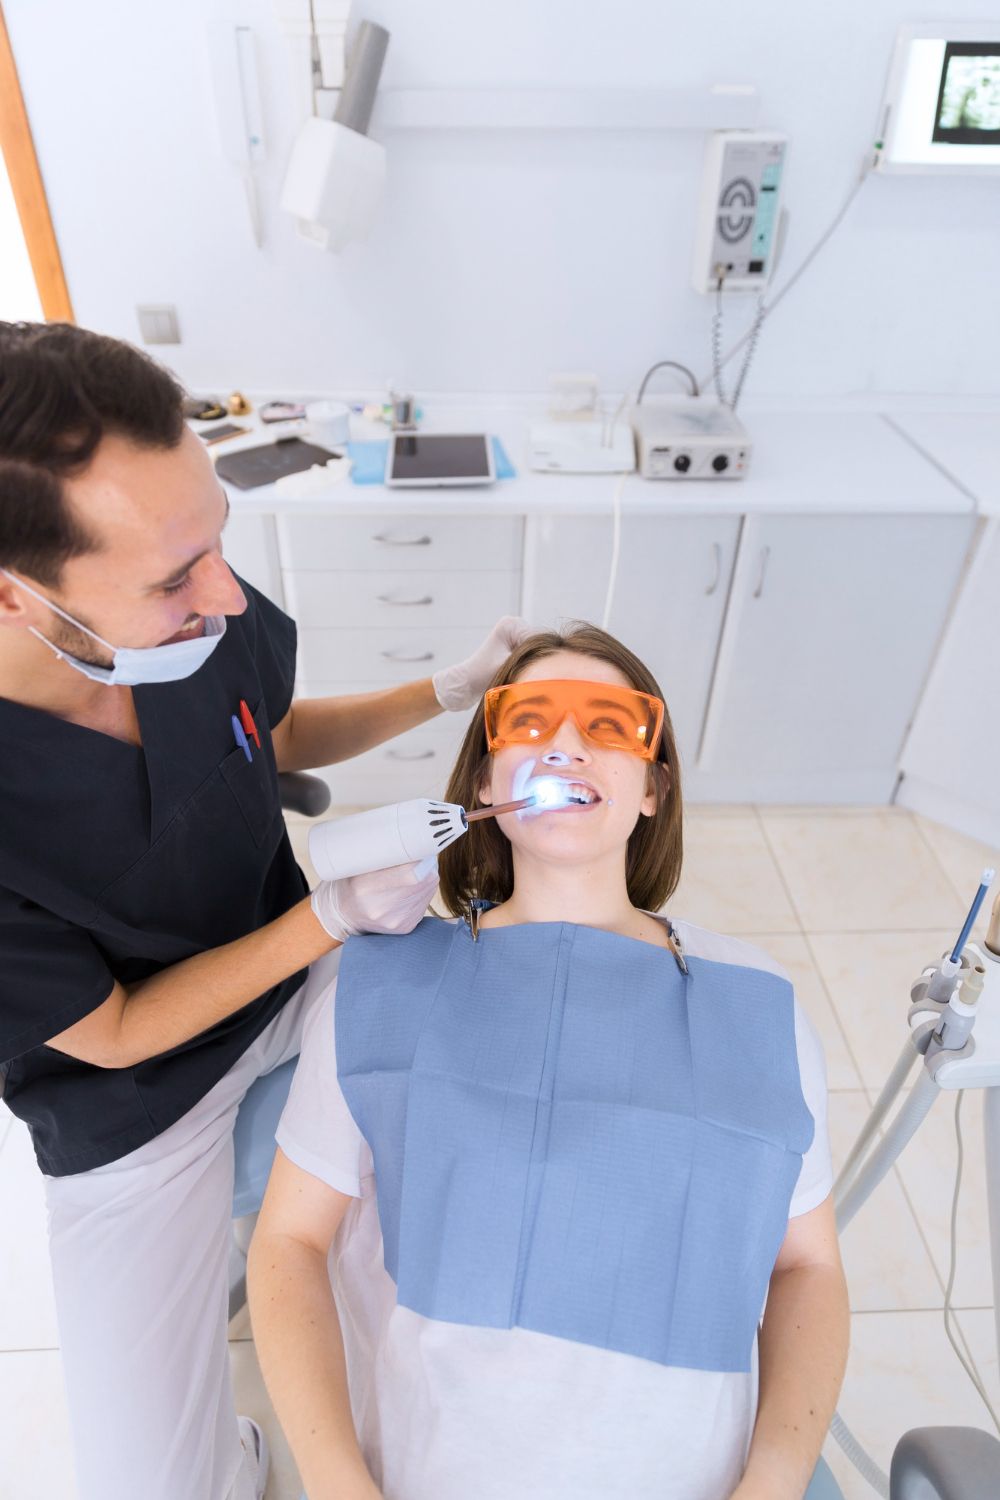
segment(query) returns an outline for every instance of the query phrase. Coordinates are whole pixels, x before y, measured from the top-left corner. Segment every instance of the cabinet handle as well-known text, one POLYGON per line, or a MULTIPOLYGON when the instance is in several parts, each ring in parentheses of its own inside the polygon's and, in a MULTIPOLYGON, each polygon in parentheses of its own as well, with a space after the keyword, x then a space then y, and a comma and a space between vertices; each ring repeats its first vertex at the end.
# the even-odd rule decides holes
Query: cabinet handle
POLYGON ((432 650, 417 654, 405 654, 396 650, 387 650, 380 653, 384 659, 398 663, 416 663, 432 661, 434 657, 432 650))
POLYGON ((432 538, 427 535, 412 537, 395 537, 383 533, 375 535, 372 539, 379 543, 391 546, 426 546, 432 544, 432 538))
POLYGON ((427 606, 433 604, 434 600, 432 596, 425 596, 414 598, 395 598, 390 595, 378 595, 378 601, 391 606, 401 607, 420 606, 427 606))
POLYGON ((435 752, 432 748, 415 753, 407 753, 397 750, 388 750, 386 753, 386 758, 401 762, 422 761, 435 757, 435 752))
POLYGON ((713 580, 705 591, 706 596, 710 596, 715 593, 721 580, 722 549, 720 544, 716 542, 713 545, 713 549, 715 564, 715 575, 713 580))
POLYGON ((770 550, 770 546, 765 546, 761 549, 760 572, 757 585, 752 596, 755 599, 760 599, 763 591, 770 550))

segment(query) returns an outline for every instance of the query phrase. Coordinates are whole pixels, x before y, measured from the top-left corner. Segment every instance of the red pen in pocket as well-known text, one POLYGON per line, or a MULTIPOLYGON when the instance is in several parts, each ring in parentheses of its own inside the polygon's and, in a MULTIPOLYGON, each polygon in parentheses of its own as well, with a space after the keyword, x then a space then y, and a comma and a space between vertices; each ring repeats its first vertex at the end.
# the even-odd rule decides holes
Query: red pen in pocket
POLYGON ((245 733, 253 738, 258 749, 261 749, 261 740, 253 717, 246 701, 241 699, 239 704, 240 718, 245 733))

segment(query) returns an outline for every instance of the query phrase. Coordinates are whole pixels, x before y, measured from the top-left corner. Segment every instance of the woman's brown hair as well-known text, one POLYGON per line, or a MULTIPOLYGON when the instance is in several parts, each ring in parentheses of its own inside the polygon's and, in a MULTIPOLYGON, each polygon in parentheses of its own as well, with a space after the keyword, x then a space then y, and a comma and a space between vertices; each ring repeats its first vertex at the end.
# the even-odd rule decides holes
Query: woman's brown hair
MULTIPOLYGON (((655 911, 662 907, 678 885, 682 861, 682 812, 679 762, 669 714, 666 709, 657 759, 648 766, 658 805, 652 816, 641 816, 627 843, 626 878, 629 900, 639 909, 655 911)), ((472 823, 467 834, 444 850, 439 857, 441 898, 450 913, 466 914, 476 899, 498 904, 511 898, 514 882, 511 844, 491 818, 472 823)), ((652 674, 631 651, 599 627, 580 622, 563 632, 541 632, 524 639, 498 671, 490 687, 515 682, 529 665, 563 650, 593 657, 618 669, 634 688, 663 699, 662 691, 652 674)), ((479 792, 490 765, 482 706, 468 728, 448 784, 444 800, 471 809, 479 804, 479 792)))

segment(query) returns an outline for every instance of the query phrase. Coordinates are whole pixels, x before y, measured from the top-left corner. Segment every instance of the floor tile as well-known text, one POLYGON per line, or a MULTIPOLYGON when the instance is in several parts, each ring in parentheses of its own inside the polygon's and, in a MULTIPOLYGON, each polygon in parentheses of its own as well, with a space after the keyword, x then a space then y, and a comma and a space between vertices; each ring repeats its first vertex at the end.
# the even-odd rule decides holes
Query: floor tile
POLYGON ((920 932, 808 932, 808 943, 838 1019, 846 1035, 866 1088, 879 1092, 907 1040, 907 1014, 910 1003, 910 988, 925 966, 932 965, 956 935, 945 928, 920 932))
POLYGON ((267 1393, 260 1371, 253 1342, 230 1343, 230 1365, 237 1410, 257 1421, 265 1432, 271 1453, 271 1469, 265 1500, 299 1500, 302 1488, 295 1463, 267 1393))
POLYGON ((862 1085, 860 1076, 852 1058, 842 1030, 805 937, 798 934, 753 935, 753 941, 786 969, 794 986, 798 1000, 818 1030, 826 1057, 828 1089, 833 1090, 859 1090, 862 1085))
POLYGON ((689 817, 685 829, 685 853, 680 887, 668 904, 669 914, 723 933, 739 934, 799 932, 799 925, 754 812, 735 810, 729 813, 689 817))
POLYGON ((36 1163, 27 1129, 20 1121, 14 1120, 0 1149, 0 1197, 4 1206, 0 1218, 0 1327, 0 1350, 39 1350, 56 1348, 58 1341, 48 1250, 43 1180, 36 1163))
POLYGON ((55 1350, 0 1354, 0 1492, 5 1500, 76 1500, 77 1492, 74 1478, 68 1419, 59 1355, 55 1350))
MULTIPOLYGON (((852 1319, 851 1353, 838 1410, 844 1420, 880 1467, 888 1473, 893 1449, 904 1432, 916 1426, 959 1425, 985 1426, 988 1418, 976 1392, 962 1370, 945 1335, 941 1312, 856 1313, 852 1319)), ((823 1452, 848 1500, 872 1500, 873 1493, 856 1472, 832 1437, 828 1437, 823 1452)))
MULTIPOLYGON (((891 1172, 841 1236, 841 1246, 852 1311, 916 1310, 943 1306, 943 1287, 897 1177, 891 1172)), ((829 1126, 834 1172, 838 1172, 869 1113, 869 1100, 863 1092, 831 1094, 829 1102, 829 1126)))
MULTIPOLYGON (((964 1336, 975 1368, 985 1388, 987 1397, 991 1403, 996 1414, 1000 1419, 1000 1371, 998 1365, 997 1326, 992 1308, 960 1310, 956 1314, 956 1319, 964 1336)), ((981 1404, 977 1425, 996 1433, 986 1406, 981 1404)))
MULTIPOLYGON (((916 824, 933 851, 960 900, 964 916, 975 894, 980 876, 987 866, 1000 872, 1000 849, 976 840, 943 825, 914 814, 916 824)), ((997 897, 1000 886, 995 882, 988 894, 973 930, 974 936, 980 939, 985 935, 992 906, 997 897)))
POLYGON ((961 921, 961 902, 908 812, 881 807, 864 811, 805 814, 762 808, 759 815, 804 931, 809 933, 908 930, 948 927, 961 921))
MULTIPOLYGON (((955 1126, 955 1092, 942 1092, 914 1139, 900 1157, 897 1168, 929 1247, 942 1282, 947 1283, 950 1258, 950 1222, 957 1157, 955 1126)), ((992 1307, 994 1296, 991 1262, 983 1132, 982 1090, 966 1090, 961 1107, 963 1165, 956 1233, 956 1278, 951 1300, 954 1307, 992 1307)))

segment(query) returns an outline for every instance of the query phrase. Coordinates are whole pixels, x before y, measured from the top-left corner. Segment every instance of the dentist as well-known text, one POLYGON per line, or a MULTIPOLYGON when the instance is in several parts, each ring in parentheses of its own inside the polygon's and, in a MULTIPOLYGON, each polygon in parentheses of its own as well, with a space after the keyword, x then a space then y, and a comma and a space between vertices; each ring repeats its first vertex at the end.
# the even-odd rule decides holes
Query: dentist
POLYGON ((448 708, 471 707, 522 632, 520 621, 502 620, 472 658, 429 679, 372 695, 294 702, 295 623, 228 569, 221 546, 228 505, 203 446, 182 421, 181 392, 171 376, 129 345, 66 325, 0 325, 0 1087, 6 1105, 29 1126, 46 1187, 54 1284, 81 1500, 252 1500, 263 1495, 267 1465, 259 1429, 235 1413, 227 1361, 227 1270, 233 1170, 232 1124, 249 1084, 298 1052, 304 1016, 331 976, 327 957, 351 932, 409 932, 422 917, 437 877, 418 883, 410 867, 320 886, 310 897, 284 830, 277 775, 353 757, 448 708))

